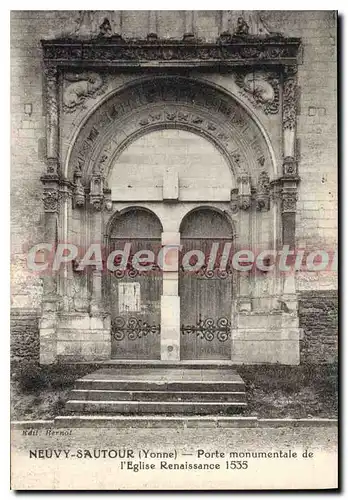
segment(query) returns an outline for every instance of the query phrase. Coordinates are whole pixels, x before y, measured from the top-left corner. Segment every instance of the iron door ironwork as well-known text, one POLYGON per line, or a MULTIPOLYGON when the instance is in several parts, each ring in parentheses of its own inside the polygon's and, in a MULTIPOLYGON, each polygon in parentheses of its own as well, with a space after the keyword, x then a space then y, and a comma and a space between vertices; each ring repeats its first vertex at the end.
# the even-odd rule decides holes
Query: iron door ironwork
POLYGON ((232 304, 232 271, 228 264, 221 269, 222 254, 231 247, 232 241, 231 229, 227 220, 220 214, 205 210, 191 214, 190 221, 184 224, 181 237, 182 248, 181 253, 180 280, 181 334, 181 359, 200 359, 208 360, 231 359, 231 326, 232 304), (203 252, 205 259, 204 265, 195 271, 188 271, 184 269, 183 263, 184 255, 191 251, 198 251, 203 252), (216 258, 214 263, 208 259, 216 252, 216 258))
MULTIPOLYGON (((119 359, 132 359, 153 360, 160 359, 160 325, 161 321, 160 308, 160 299, 162 292, 162 273, 154 263, 151 270, 132 265, 134 254, 149 251, 156 257, 161 246, 160 229, 152 224, 147 215, 136 213, 132 216, 142 219, 143 225, 136 230, 134 221, 128 222, 127 231, 130 237, 124 239, 125 227, 113 233, 122 237, 110 239, 110 250, 123 250, 126 244, 130 244, 130 253, 126 269, 113 272, 109 277, 109 288, 108 292, 111 315, 112 358, 119 359), (140 237, 134 238, 134 232, 138 232, 140 237), (150 238, 155 233, 156 237, 150 238), (150 237, 145 237, 146 233, 150 237)), ((142 265, 150 265, 143 261, 142 265)), ((138 220, 136 226, 141 222, 138 220)))

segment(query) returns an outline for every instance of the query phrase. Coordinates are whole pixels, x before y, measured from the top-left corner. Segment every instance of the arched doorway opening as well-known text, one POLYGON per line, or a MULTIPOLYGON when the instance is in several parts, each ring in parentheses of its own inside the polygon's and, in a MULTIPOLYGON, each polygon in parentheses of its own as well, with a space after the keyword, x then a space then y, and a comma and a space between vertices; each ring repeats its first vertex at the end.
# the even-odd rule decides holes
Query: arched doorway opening
POLYGON ((233 276, 229 261, 229 256, 232 249, 233 237, 233 232, 230 222, 224 214, 210 208, 200 208, 190 212, 183 220, 180 228, 182 245, 181 254, 179 286, 181 321, 181 359, 231 359, 231 334, 232 312, 233 276))
POLYGON ((117 215, 112 222, 109 237, 109 254, 115 251, 112 262, 116 268, 109 275, 109 284, 106 288, 111 316, 111 357, 118 359, 160 359, 160 326, 161 322, 160 301, 162 290, 162 273, 155 263, 158 252, 161 247, 161 240, 162 226, 159 220, 151 211, 141 208, 131 208, 117 215))

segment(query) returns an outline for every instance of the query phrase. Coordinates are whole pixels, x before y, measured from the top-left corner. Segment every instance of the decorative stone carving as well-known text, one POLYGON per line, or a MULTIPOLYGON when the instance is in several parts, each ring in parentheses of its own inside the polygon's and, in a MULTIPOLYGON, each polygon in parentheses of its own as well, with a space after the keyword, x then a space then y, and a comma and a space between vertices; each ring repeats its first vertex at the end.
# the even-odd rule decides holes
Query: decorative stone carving
POLYGON ((73 112, 78 107, 84 103, 87 98, 91 98, 101 94, 104 90, 104 83, 102 77, 98 73, 92 72, 85 72, 81 73, 67 73, 64 75, 65 85, 63 93, 63 109, 67 112, 73 112))
POLYGON ((297 67, 293 66, 292 67, 288 67, 284 73, 283 92, 283 128, 285 129, 294 130, 296 125, 297 99, 297 90, 296 75, 297 67))
POLYGON ((296 189, 283 189, 282 192, 282 212, 285 213, 296 213, 297 191, 296 189))
POLYGON ((57 212, 58 210, 58 200, 59 198, 57 189, 47 188, 45 188, 43 193, 43 197, 44 207, 45 212, 57 212))
POLYGON ((235 80, 239 87, 241 87, 241 93, 249 100, 258 107, 262 108, 265 114, 276 114, 279 110, 279 104, 280 84, 279 79, 275 73, 265 72, 250 72, 246 73, 237 73, 235 76, 235 80))
POLYGON ((58 162, 57 158, 47 158, 46 165, 47 163, 47 173, 53 175, 57 175, 58 173, 58 162))
POLYGON ((111 189, 105 188, 104 189, 104 206, 106 210, 110 212, 112 209, 112 208, 111 189))
POLYGON ((258 180, 256 198, 256 206, 258 211, 268 211, 270 207, 270 181, 268 173, 265 171, 261 171, 258 180))
POLYGON ((142 118, 138 122, 140 126, 144 127, 153 123, 159 122, 180 123, 190 123, 194 125, 199 127, 202 131, 207 130, 221 142, 226 145, 230 144, 229 143, 229 136, 221 131, 217 130, 217 125, 206 119, 194 113, 190 113, 182 111, 165 110, 162 112, 150 112, 146 117, 142 118))
POLYGON ((231 196, 230 209, 233 215, 237 213, 239 209, 238 200, 238 189, 232 189, 231 192, 231 196))
POLYGON ((249 26, 246 22, 243 17, 238 17, 237 22, 237 26, 234 33, 236 35, 248 35, 249 33, 249 26))
POLYGON ((104 202, 104 190, 103 167, 103 160, 104 156, 103 155, 101 162, 97 163, 94 168, 93 173, 90 184, 90 202, 97 211, 103 210, 104 202))
POLYGON ((102 37, 108 37, 112 36, 112 30, 110 22, 108 18, 106 17, 105 17, 102 23, 99 27, 99 36, 102 37))
POLYGON ((297 161, 295 158, 291 157, 285 157, 283 161, 283 175, 289 177, 297 177, 298 175, 298 166, 297 161))
POLYGON ((92 40, 80 40, 72 39, 47 40, 42 42, 45 60, 65 62, 68 58, 71 62, 79 62, 80 66, 99 64, 101 60, 110 66, 127 66, 140 67, 144 65, 158 67, 159 62, 164 62, 168 68, 173 62, 173 66, 190 66, 191 61, 206 66, 217 62, 221 64, 241 63, 242 62, 267 64, 276 61, 279 65, 283 61, 289 64, 295 64, 300 40, 295 38, 270 38, 246 37, 241 44, 240 36, 234 37, 226 43, 210 43, 187 40, 140 40, 127 42, 114 35, 108 38, 102 37, 92 40))
POLYGON ((251 205, 251 192, 250 179, 249 175, 242 175, 237 178, 238 188, 238 199, 239 207, 243 210, 247 210, 251 205))
POLYGON ((90 160, 93 151, 100 151, 99 159, 103 155, 108 156, 104 163, 105 178, 111 166, 111 160, 127 143, 140 134, 156 129, 160 126, 180 127, 200 134, 215 143, 228 160, 236 176, 249 173, 249 163, 266 154, 267 147, 260 131, 243 109, 218 90, 203 86, 201 82, 179 77, 173 80, 169 77, 143 83, 140 88, 136 86, 126 88, 102 104, 99 112, 91 116, 84 126, 74 145, 70 158, 71 165, 76 165, 79 160, 83 166, 82 184, 87 186, 90 182, 93 167, 95 167, 95 154, 93 164, 90 160), (247 151, 248 157, 244 155, 241 141, 248 142, 250 146, 247 151), (130 112, 134 116, 133 120, 128 119, 130 112))
POLYGON ((71 200, 72 196, 72 192, 71 190, 72 186, 70 183, 62 182, 61 181, 59 188, 58 194, 59 200, 60 205, 62 205, 67 201, 71 200))
POLYGON ((46 64, 44 69, 46 81, 46 89, 45 96, 46 102, 47 130, 46 134, 47 148, 47 174, 58 174, 58 126, 59 120, 58 97, 58 78, 57 67, 54 65, 46 64))
POLYGON ((233 163, 236 167, 237 172, 243 174, 247 175, 247 170, 242 159, 242 157, 240 153, 235 151, 231 154, 231 158, 233 162, 233 163))
POLYGON ((85 205, 85 192, 81 182, 82 172, 80 165, 78 165, 75 170, 74 177, 75 186, 74 191, 74 206, 77 207, 81 207, 85 205))

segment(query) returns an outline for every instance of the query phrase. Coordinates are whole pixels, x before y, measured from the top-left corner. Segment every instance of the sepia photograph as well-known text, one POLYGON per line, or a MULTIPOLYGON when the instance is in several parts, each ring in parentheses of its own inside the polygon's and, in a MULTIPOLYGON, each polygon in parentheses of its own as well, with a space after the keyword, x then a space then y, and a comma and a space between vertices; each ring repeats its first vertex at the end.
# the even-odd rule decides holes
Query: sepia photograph
POLYGON ((335 10, 170 10, 12 10, 10 15, 11 113, 11 315, 10 330, 11 384, 11 490, 197 490, 338 490, 338 481, 338 30, 340 18, 335 10))

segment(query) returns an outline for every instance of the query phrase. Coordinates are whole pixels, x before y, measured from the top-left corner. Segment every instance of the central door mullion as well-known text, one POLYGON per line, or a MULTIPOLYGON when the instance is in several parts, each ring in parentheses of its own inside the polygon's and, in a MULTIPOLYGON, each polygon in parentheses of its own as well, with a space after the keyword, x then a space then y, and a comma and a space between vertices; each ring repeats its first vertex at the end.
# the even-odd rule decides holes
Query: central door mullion
POLYGON ((179 262, 180 232, 162 232, 162 250, 161 261, 159 264, 163 271, 163 292, 161 298, 161 360, 170 361, 175 361, 180 360, 180 298, 178 294, 179 274, 179 262))

